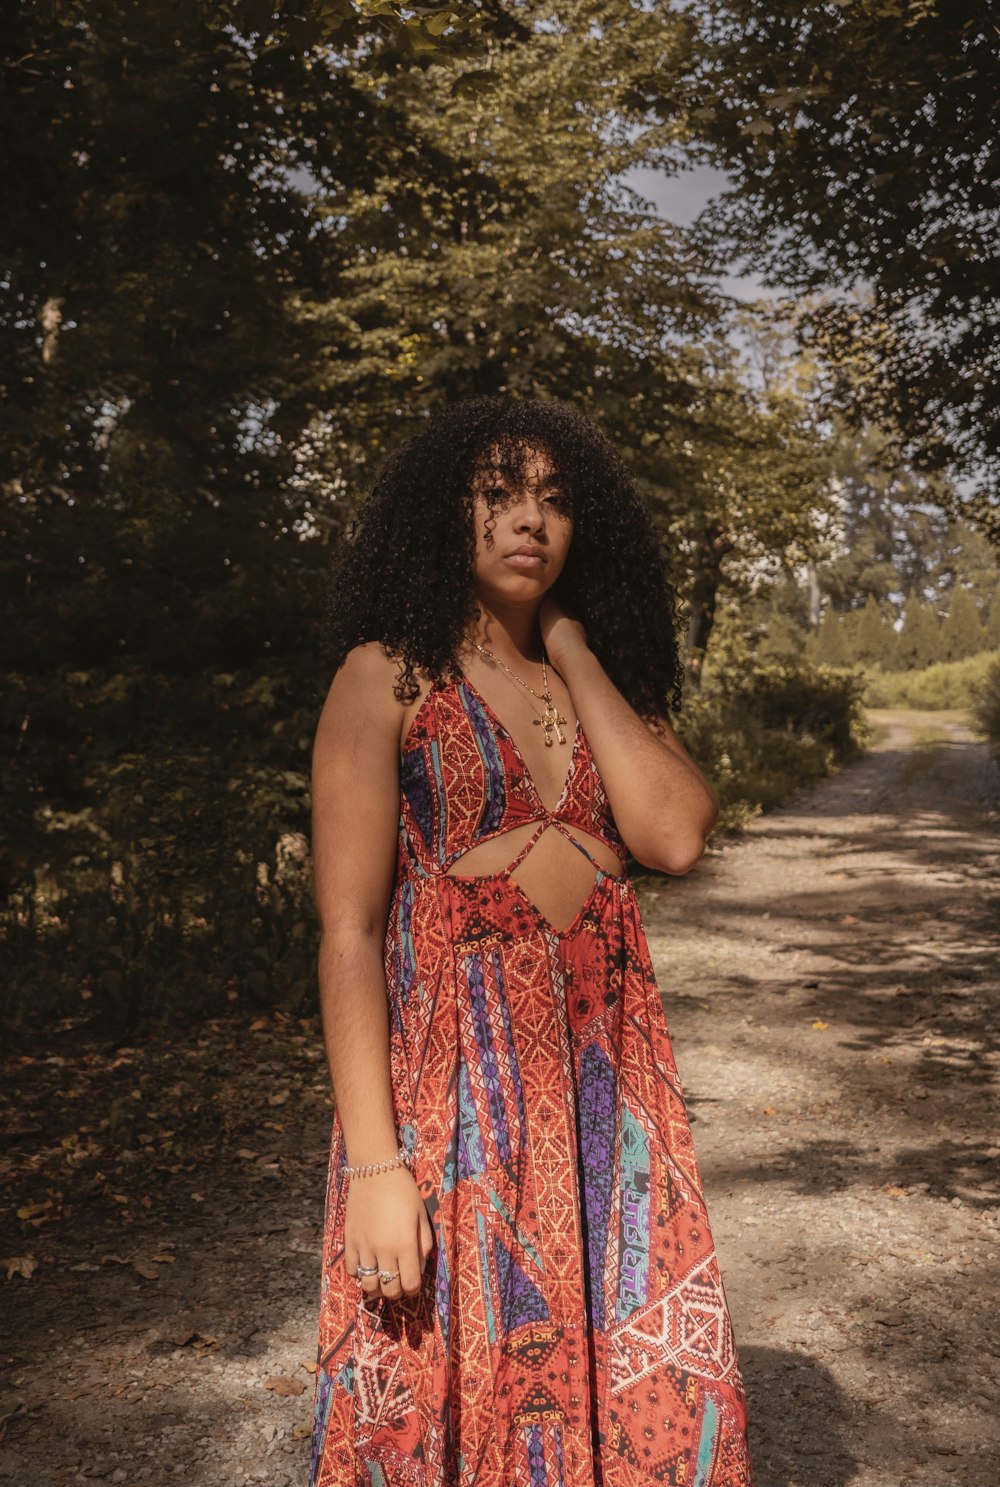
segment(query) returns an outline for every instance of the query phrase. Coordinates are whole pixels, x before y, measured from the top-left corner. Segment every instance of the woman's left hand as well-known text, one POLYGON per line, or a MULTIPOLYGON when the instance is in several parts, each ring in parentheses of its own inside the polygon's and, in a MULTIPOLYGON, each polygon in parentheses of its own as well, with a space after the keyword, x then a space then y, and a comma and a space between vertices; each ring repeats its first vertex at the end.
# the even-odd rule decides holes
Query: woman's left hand
POLYGON ((582 623, 577 619, 550 593, 546 593, 542 600, 538 615, 541 637, 548 659, 558 668, 562 657, 572 648, 578 646, 588 647, 587 637, 582 623))

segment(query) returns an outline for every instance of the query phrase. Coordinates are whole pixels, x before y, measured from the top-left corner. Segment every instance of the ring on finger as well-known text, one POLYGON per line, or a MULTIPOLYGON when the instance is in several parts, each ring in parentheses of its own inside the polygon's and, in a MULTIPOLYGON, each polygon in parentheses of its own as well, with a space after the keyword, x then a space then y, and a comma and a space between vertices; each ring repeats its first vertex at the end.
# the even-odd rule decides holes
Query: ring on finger
POLYGON ((379 1273, 379 1269, 378 1265, 370 1266, 364 1266, 359 1264, 354 1271, 356 1279, 361 1280, 364 1276, 375 1275, 379 1273))
POLYGON ((385 1270, 379 1272, 379 1280, 381 1284, 386 1285, 399 1275, 399 1271, 389 1271, 385 1270))

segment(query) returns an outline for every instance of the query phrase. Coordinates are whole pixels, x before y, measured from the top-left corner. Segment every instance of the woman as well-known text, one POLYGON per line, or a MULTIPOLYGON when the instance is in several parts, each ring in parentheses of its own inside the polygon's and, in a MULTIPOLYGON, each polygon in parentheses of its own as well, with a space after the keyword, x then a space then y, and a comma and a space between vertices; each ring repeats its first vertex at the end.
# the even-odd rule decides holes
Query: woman
POLYGON ((640 1487, 647 1483, 742 1487, 751 1482, 744 1391, 659 991, 625 859, 678 875, 696 863, 718 812, 714 794, 672 731, 665 712, 680 701, 673 595, 656 535, 627 470, 601 431, 569 405, 481 396, 444 408, 387 460, 341 554, 331 593, 335 673, 317 729, 313 778, 314 871, 321 940, 319 975, 326 1048, 336 1099, 327 1191, 311 1487, 640 1487))

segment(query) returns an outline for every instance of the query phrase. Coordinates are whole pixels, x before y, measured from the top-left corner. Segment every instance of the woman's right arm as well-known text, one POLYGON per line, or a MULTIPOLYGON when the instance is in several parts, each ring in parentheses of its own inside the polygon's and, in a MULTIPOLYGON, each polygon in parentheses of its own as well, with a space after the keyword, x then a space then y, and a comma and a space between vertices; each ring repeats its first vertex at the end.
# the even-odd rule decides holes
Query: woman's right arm
MULTIPOLYGON (((399 784, 399 743, 403 706, 392 691, 397 666, 375 642, 353 647, 334 676, 317 727, 312 760, 312 843, 315 899, 320 930, 318 980, 326 1055, 350 1166, 377 1162, 396 1156, 399 1144, 392 1101, 387 997, 383 951, 395 866, 399 784)), ((345 1215, 346 1263, 351 1274, 358 1262, 400 1272, 398 1279, 382 1287, 375 1275, 362 1281, 365 1291, 392 1297, 417 1291, 433 1234, 418 1187, 407 1168, 400 1167, 351 1179, 345 1215)))

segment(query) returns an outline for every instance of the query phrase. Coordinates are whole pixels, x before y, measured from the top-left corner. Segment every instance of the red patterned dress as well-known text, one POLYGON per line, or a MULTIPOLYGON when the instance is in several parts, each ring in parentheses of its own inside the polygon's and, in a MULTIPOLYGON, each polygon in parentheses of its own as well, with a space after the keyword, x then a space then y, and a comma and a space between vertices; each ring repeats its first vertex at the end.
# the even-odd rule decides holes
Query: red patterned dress
POLYGON ((327 1189, 310 1487, 688 1487, 751 1487, 745 1393, 665 1017, 634 892, 624 870, 625 850, 585 736, 578 722, 566 781, 555 809, 547 810, 512 737, 467 677, 433 686, 414 716, 403 747, 396 875, 384 946, 395 1114, 435 1235, 418 1295, 368 1298, 344 1265, 345 1150, 339 1117, 334 1114, 327 1189), (561 831, 594 865, 594 884, 571 925, 557 932, 511 875, 546 828, 561 831), (470 848, 530 821, 537 828, 502 872, 463 877, 447 873, 470 848), (573 830, 610 845, 623 865, 616 875, 604 870, 573 830))

